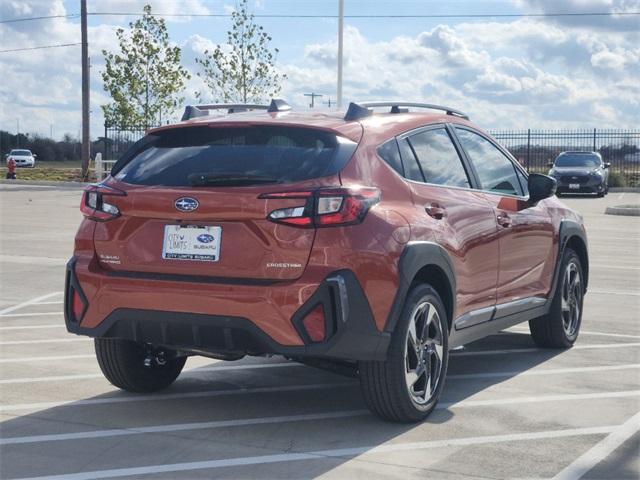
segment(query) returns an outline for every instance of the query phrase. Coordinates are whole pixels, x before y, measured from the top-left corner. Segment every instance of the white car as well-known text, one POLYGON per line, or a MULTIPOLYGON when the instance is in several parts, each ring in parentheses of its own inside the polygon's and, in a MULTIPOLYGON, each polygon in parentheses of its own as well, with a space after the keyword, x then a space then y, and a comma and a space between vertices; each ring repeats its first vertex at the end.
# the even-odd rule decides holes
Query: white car
POLYGON ((13 149, 7 156, 7 161, 12 158, 16 163, 16 167, 28 167, 32 168, 35 167, 35 159, 37 155, 32 153, 30 150, 22 149, 13 149))

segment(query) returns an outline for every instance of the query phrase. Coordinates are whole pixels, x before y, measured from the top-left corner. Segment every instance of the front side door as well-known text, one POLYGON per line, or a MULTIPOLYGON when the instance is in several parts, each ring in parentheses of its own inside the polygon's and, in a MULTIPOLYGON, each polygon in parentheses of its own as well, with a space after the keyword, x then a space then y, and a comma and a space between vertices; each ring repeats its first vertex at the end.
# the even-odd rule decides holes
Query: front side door
POLYGON ((472 189, 469 176, 446 127, 442 125, 423 129, 398 138, 405 174, 409 178, 418 220, 412 223, 412 239, 435 241, 447 250, 455 268, 457 294, 456 329, 465 328, 491 319, 496 299, 496 291, 498 264, 498 237, 495 216, 492 208, 483 197, 482 193, 472 189))
POLYGON ((499 234, 499 272, 497 288, 497 305, 513 302, 526 302, 530 298, 534 306, 539 297, 545 297, 550 290, 556 251, 554 247, 554 234, 550 216, 542 201, 534 207, 527 203, 528 194, 526 183, 526 174, 488 138, 468 128, 456 127, 455 133, 474 171, 484 198, 493 208, 499 234))

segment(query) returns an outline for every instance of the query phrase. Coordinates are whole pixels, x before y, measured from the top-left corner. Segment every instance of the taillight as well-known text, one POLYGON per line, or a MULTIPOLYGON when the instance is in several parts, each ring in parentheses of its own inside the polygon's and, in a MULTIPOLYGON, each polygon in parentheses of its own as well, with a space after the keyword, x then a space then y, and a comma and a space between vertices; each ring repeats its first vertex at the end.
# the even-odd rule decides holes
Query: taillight
POLYGON ((355 188, 326 188, 313 191, 294 191, 263 194, 258 197, 264 199, 297 199, 304 200, 304 204, 272 210, 267 217, 270 221, 298 227, 325 227, 351 225, 362 222, 370 208, 380 201, 380 192, 378 188, 362 187, 355 188))
POLYGON ((106 221, 118 217, 120 213, 119 209, 113 204, 108 202, 109 196, 126 196, 125 192, 100 184, 91 184, 85 190, 81 202, 80 209, 83 215, 90 219, 98 221, 106 221))

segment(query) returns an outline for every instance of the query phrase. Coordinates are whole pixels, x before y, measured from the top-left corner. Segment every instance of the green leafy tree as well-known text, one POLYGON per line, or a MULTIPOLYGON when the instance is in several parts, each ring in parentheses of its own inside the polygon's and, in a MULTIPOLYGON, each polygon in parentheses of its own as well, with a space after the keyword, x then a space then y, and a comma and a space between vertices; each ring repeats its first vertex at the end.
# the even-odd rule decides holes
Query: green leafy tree
POLYGON ((119 28, 116 32, 119 41, 120 53, 113 53, 103 50, 106 64, 106 68, 102 73, 104 88, 111 96, 113 102, 102 106, 106 123, 122 127, 133 126, 147 126, 159 124, 165 116, 185 100, 181 95, 190 76, 181 65, 181 49, 175 45, 171 47, 164 19, 156 19, 152 14, 150 5, 145 5, 143 17, 129 24, 129 31, 119 28))
POLYGON ((196 98, 211 97, 216 101, 249 103, 258 101, 275 96, 281 89, 281 81, 286 80, 286 75, 278 73, 275 67, 278 52, 277 48, 270 49, 271 36, 265 32, 263 27, 254 23, 254 16, 248 12, 247 0, 241 0, 232 14, 232 27, 227 33, 227 45, 217 45, 213 51, 205 50, 203 58, 196 58, 196 62, 201 66, 201 71, 196 74, 202 78, 209 92, 196 92, 196 98))

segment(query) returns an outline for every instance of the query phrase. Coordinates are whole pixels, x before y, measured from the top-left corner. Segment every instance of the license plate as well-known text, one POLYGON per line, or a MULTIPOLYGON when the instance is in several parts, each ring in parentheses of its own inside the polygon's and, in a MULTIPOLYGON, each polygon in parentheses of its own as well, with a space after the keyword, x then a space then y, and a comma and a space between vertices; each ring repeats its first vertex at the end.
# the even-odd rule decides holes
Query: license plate
POLYGON ((569 184, 569 188, 572 189, 578 189, 580 188, 580 184, 569 184))
POLYGON ((166 225, 164 231, 164 238, 162 255, 162 259, 192 260, 199 261, 210 261, 215 262, 219 260, 222 228, 218 226, 192 226, 166 225))

